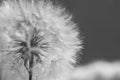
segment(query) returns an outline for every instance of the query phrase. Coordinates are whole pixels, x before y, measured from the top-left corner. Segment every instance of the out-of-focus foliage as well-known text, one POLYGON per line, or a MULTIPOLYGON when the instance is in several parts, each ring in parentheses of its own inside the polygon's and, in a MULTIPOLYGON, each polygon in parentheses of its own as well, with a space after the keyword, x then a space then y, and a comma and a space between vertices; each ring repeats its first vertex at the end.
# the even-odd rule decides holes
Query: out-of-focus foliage
POLYGON ((76 69, 73 73, 70 78, 70 80, 120 80, 120 62, 119 61, 117 62, 112 62, 100 61, 96 61, 98 62, 91 63, 83 66, 83 65, 80 66, 76 68, 76 69))

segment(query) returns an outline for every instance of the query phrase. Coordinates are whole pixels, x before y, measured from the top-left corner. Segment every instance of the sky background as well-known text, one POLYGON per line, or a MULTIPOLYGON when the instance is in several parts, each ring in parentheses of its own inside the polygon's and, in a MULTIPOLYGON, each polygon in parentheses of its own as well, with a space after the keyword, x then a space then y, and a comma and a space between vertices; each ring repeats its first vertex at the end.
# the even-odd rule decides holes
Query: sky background
POLYGON ((79 61, 81 64, 85 64, 90 62, 93 61, 100 60, 113 61, 120 60, 120 28, 119 19, 120 11, 119 13, 120 7, 118 6, 120 3, 120 1, 114 0, 114 3, 113 0, 60 0, 63 5, 74 15, 74 20, 79 26, 82 33, 82 35, 84 38, 84 49, 82 51, 81 60, 79 61))

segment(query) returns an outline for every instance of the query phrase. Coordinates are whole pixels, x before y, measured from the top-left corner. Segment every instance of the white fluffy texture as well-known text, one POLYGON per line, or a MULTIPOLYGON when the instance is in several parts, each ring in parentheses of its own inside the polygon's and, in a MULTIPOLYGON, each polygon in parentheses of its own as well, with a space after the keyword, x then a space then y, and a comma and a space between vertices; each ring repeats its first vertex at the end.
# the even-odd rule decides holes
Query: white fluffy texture
MULTIPOLYGON (((72 16, 65 12, 65 8, 60 7, 56 5, 54 5, 48 0, 49 1, 39 0, 7 0, 3 2, 0 7, 0 39, 1 37, 0 41, 1 51, 3 50, 1 49, 6 49, 12 46, 12 39, 8 36, 10 35, 14 35, 12 36, 16 37, 21 40, 22 39, 23 41, 25 37, 24 32, 18 33, 14 28, 17 24, 18 23, 24 21, 28 21, 32 24, 31 26, 33 26, 41 30, 41 33, 45 34, 46 40, 51 42, 51 45, 52 49, 48 51, 48 55, 47 53, 45 53, 47 57, 46 59, 43 59, 45 63, 44 64, 44 68, 43 65, 39 64, 34 67, 34 78, 36 74, 38 79, 36 80, 65 80, 65 76, 67 76, 69 72, 70 73, 73 68, 72 64, 70 63, 75 63, 75 58, 76 52, 82 48, 81 45, 81 40, 77 37, 79 37, 79 33, 76 24, 71 20, 72 18, 72 16)), ((28 33, 29 32, 31 27, 28 25, 24 23, 22 24, 28 33)), ((5 57, 7 56, 4 52, 4 54, 1 52, 0 54, 0 58, 4 57, 2 56, 4 55, 5 57)), ((22 75, 24 75, 23 70, 22 70, 18 72, 22 72, 22 75)), ((10 58, 11 61, 13 61, 12 58, 14 57, 10 58)), ((6 62, 9 61, 9 59, 8 60, 6 60, 6 62)), ((14 79, 9 79, 12 80, 14 79)))
POLYGON ((88 64, 83 66, 77 67, 71 75, 69 80, 119 80, 120 79, 120 62, 119 61, 117 62, 112 62, 100 61, 96 61, 96 62, 88 64), (99 78, 99 79, 96 78, 100 77, 99 78), (117 79, 118 77, 119 79, 117 79))

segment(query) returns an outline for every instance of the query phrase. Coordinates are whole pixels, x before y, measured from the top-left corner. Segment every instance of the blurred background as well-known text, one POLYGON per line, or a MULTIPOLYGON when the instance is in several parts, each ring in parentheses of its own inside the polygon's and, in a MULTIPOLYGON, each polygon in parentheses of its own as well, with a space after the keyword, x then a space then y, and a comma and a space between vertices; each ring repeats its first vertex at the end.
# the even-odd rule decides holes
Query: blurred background
POLYGON ((120 80, 120 21, 120 0, 57 0, 60 1, 69 11, 69 12, 73 14, 74 20, 79 26, 80 31, 83 38, 84 43, 83 44, 84 50, 83 48, 82 52, 84 54, 78 55, 78 63, 79 67, 78 68, 73 74, 75 78, 71 79, 72 80, 120 80))
POLYGON ((119 8, 120 1, 114 0, 61 0, 61 3, 67 7, 67 8, 74 16, 74 21, 79 25, 81 32, 81 34, 84 38, 84 49, 82 51, 81 59, 79 60, 79 64, 84 64, 97 60, 104 60, 112 62, 113 61, 120 60, 120 21, 119 23, 120 17, 119 19, 120 11, 120 6, 119 8))

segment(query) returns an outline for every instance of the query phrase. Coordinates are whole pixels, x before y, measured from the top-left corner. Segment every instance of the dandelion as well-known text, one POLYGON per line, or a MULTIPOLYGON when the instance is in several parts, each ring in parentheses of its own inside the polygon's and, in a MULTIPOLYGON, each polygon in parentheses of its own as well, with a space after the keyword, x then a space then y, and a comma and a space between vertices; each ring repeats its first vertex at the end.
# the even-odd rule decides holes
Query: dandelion
POLYGON ((70 73, 73 68, 72 62, 73 63, 75 63, 75 59, 76 53, 77 52, 82 49, 81 45, 81 41, 79 38, 79 32, 75 23, 71 20, 72 16, 67 13, 64 8, 54 4, 49 0, 6 0, 1 3, 0 10, 0 61, 3 61, 6 67, 6 71, 7 75, 11 75, 9 76, 9 80, 19 80, 17 75, 15 78, 14 74, 19 73, 20 77, 23 80, 63 80, 70 73))

